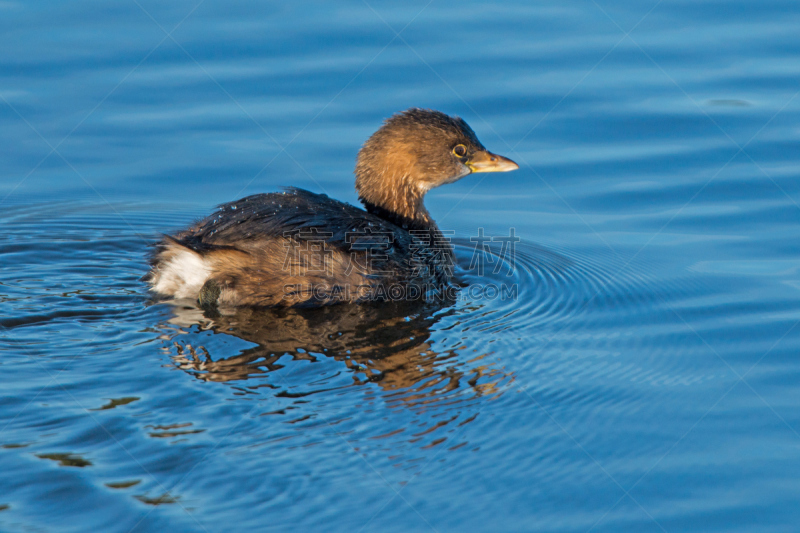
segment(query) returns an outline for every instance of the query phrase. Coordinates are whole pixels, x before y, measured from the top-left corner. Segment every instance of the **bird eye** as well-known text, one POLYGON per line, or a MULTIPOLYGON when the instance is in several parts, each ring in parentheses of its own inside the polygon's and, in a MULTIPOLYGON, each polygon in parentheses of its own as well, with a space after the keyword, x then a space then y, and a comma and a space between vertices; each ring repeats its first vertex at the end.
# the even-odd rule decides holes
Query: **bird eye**
POLYGON ((466 146, 462 144, 459 144, 454 147, 452 151, 458 157, 462 157, 466 156, 467 152, 467 150, 466 146))

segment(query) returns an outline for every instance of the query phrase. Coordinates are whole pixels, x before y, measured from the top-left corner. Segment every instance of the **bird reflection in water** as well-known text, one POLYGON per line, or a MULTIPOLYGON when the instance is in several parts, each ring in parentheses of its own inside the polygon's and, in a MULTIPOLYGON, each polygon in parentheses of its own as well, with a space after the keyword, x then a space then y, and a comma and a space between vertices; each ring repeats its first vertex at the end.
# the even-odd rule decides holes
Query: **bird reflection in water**
MULTIPOLYGON (((232 382, 263 378, 290 365, 292 361, 317 361, 325 357, 341 362, 352 374, 353 382, 337 388, 376 384, 389 406, 399 403, 408 407, 421 407, 433 402, 497 397, 513 380, 513 375, 491 360, 491 352, 478 353, 460 341, 444 342, 441 348, 431 339, 434 328, 444 317, 457 313, 454 306, 439 307, 413 302, 384 302, 372 304, 331 306, 315 309, 268 309, 246 308, 211 314, 192 306, 173 305, 175 316, 168 322, 181 328, 197 326, 201 329, 234 336, 256 345, 230 357, 219 357, 202 346, 174 342, 178 353, 172 356, 176 366, 202 380, 217 382, 232 382)), ((300 397, 324 391, 313 390, 314 383, 296 383, 293 375, 292 392, 284 390, 276 395, 284 397, 300 397)), ((269 379, 269 388, 285 389, 284 377, 269 379)))

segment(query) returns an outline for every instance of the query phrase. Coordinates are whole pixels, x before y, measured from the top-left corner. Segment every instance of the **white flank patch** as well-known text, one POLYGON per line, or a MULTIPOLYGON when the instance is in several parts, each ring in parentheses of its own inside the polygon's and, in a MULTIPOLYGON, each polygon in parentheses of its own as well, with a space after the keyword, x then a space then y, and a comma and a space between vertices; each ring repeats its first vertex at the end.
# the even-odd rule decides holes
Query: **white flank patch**
POLYGON ((185 249, 179 249, 169 261, 158 266, 158 278, 152 289, 160 293, 174 296, 178 298, 196 298, 200 290, 210 276, 211 268, 203 258, 198 254, 185 249))

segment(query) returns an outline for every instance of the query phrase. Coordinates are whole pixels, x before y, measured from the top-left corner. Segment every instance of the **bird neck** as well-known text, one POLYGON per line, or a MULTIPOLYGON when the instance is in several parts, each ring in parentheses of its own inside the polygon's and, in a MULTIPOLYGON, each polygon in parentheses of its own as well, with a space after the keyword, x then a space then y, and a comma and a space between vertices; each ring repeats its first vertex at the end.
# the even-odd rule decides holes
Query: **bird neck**
POLYGON ((418 186, 417 181, 412 179, 407 175, 394 180, 391 186, 383 186, 375 187, 377 180, 365 180, 369 186, 365 187, 363 181, 357 179, 357 188, 360 200, 364 205, 367 211, 408 230, 417 229, 426 229, 436 226, 429 213, 425 207, 423 201, 426 190, 418 186))
POLYGON ((412 213, 401 213, 396 210, 388 209, 380 205, 371 203, 370 201, 363 199, 361 201, 368 212, 407 230, 423 230, 435 228, 436 224, 431 218, 424 206, 412 213), (420 212, 424 212, 424 216, 420 212))

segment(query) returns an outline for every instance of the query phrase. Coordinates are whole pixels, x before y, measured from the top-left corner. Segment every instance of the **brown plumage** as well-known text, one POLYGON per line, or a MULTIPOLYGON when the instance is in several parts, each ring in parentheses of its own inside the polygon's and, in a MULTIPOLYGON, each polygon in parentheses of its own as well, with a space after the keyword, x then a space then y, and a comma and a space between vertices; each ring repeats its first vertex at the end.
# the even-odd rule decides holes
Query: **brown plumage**
POLYGON ((277 193, 253 195, 221 206, 217 212, 173 236, 167 236, 156 246, 147 280, 154 292, 178 298, 196 298, 201 305, 312 306, 380 299, 414 299, 441 293, 449 285, 453 263, 452 249, 423 205, 423 197, 429 189, 458 180, 472 172, 508 171, 518 168, 512 161, 488 152, 465 121, 433 110, 411 109, 390 117, 359 151, 356 167, 356 190, 367 211, 296 187, 277 193))

